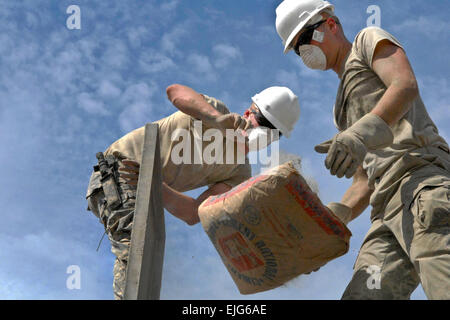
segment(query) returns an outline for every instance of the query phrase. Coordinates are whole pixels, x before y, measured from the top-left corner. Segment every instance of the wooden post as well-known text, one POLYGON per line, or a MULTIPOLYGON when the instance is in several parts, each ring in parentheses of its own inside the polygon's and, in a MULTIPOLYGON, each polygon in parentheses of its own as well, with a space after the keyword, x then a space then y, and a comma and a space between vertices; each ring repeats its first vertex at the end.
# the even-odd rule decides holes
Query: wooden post
POLYGON ((124 296, 124 300, 159 300, 160 294, 165 242, 165 233, 164 212, 162 202, 161 182, 162 182, 160 156, 159 133, 159 128, 157 124, 148 123, 145 127, 145 135, 137 189, 135 211, 126 276, 126 284, 124 296))

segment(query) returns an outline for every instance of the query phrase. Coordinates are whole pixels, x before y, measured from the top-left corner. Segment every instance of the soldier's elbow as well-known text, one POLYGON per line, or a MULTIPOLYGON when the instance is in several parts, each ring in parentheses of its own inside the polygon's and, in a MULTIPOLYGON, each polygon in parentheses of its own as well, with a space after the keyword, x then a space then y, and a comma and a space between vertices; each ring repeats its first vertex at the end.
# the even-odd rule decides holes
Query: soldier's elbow
POLYGON ((166 88, 166 92, 168 99, 172 102, 176 99, 179 94, 181 90, 181 85, 177 84, 172 84, 166 88))

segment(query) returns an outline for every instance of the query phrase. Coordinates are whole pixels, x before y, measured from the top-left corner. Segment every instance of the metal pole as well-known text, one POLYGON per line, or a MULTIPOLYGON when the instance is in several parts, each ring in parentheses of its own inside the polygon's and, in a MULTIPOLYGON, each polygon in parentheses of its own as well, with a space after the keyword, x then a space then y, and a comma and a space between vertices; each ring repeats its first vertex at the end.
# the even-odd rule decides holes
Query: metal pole
POLYGON ((161 182, 162 182, 160 156, 159 133, 159 128, 157 124, 148 123, 145 127, 145 135, 137 190, 135 210, 129 255, 126 276, 126 284, 124 296, 124 300, 159 300, 161 286, 165 241, 165 233, 164 212, 162 202, 161 182))

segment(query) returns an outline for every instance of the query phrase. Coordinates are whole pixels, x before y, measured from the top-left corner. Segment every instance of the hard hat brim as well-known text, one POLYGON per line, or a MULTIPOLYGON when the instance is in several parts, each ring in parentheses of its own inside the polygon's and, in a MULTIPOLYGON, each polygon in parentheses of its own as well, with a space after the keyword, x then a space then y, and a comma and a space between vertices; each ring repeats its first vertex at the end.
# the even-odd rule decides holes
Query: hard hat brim
POLYGON ((311 13, 309 19, 301 23, 292 31, 285 44, 284 50, 284 54, 285 54, 293 49, 291 46, 292 42, 295 37, 308 23, 314 16, 320 12, 330 8, 334 11, 334 5, 330 4, 328 4, 324 6, 316 9, 311 13))
POLYGON ((260 111, 266 119, 280 131, 286 138, 290 137, 291 132, 266 110, 266 106, 262 105, 258 105, 258 103, 255 98, 256 97, 252 97, 252 101, 257 105, 260 111))

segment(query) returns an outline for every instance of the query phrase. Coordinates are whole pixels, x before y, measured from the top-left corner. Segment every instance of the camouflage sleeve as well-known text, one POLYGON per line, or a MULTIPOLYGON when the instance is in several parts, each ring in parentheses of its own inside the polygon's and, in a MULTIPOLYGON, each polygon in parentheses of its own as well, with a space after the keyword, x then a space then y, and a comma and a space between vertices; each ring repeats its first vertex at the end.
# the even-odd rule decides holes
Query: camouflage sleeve
POLYGON ((360 31, 360 33, 356 36, 355 41, 355 46, 356 52, 365 63, 370 67, 372 67, 372 62, 374 53, 378 43, 383 40, 387 40, 399 47, 403 49, 403 48, 399 41, 392 35, 386 31, 378 27, 369 27, 360 31))
POLYGON ((101 177, 99 172, 92 172, 88 186, 86 194, 86 199, 88 198, 96 192, 102 187, 101 182, 101 177))

